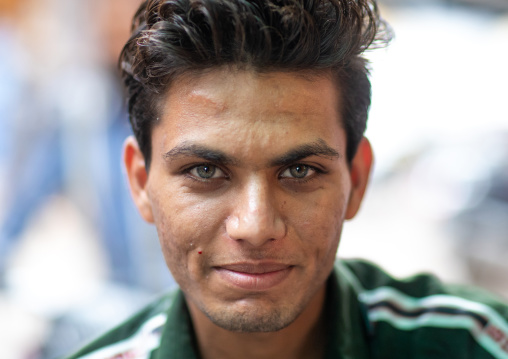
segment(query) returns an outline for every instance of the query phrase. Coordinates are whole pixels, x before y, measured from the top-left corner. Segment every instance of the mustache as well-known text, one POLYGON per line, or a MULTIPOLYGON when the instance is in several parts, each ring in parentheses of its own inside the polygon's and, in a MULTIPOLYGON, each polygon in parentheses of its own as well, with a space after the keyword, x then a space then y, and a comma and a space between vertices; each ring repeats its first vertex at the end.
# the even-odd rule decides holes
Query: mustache
MULTIPOLYGON (((294 265, 302 262, 302 256, 295 253, 280 253, 280 251, 276 251, 263 249, 242 249, 235 253, 227 253, 219 252, 219 253, 212 251, 208 256, 209 261, 206 265, 217 266, 234 263, 256 263, 265 262, 278 263, 290 265, 294 265)), ((206 250, 201 253, 204 255, 206 250)))

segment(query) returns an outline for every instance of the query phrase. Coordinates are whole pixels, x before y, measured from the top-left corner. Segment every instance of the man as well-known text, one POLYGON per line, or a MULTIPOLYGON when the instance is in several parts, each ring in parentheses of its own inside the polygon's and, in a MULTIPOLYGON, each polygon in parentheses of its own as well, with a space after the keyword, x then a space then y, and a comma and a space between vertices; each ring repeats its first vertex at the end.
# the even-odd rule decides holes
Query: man
POLYGON ((143 219, 156 225, 165 259, 181 290, 163 297, 73 356, 82 358, 507 358, 508 309, 498 301, 479 293, 444 286, 431 276, 419 276, 399 283, 373 265, 358 261, 335 261, 343 221, 356 216, 371 172, 372 150, 364 135, 371 90, 362 51, 389 40, 373 0, 150 0, 143 3, 135 16, 133 35, 123 51, 120 62, 129 96, 129 111, 135 136, 125 143, 124 159, 133 197, 143 219))

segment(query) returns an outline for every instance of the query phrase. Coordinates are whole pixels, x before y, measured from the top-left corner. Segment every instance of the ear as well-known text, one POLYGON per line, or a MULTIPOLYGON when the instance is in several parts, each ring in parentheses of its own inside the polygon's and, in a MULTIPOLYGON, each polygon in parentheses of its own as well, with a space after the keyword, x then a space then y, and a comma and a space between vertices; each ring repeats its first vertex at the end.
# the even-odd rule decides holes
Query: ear
POLYGON ((358 211, 364 195, 368 182, 373 161, 373 154, 371 146, 367 138, 363 137, 360 143, 357 151, 350 165, 351 184, 352 184, 350 196, 346 212, 346 219, 352 219, 358 211))
POLYGON ((145 160, 143 155, 136 140, 133 136, 129 136, 124 142, 123 155, 123 159, 129 183, 131 194, 135 204, 144 220, 150 223, 154 223, 151 203, 147 191, 148 175, 145 166, 145 160))

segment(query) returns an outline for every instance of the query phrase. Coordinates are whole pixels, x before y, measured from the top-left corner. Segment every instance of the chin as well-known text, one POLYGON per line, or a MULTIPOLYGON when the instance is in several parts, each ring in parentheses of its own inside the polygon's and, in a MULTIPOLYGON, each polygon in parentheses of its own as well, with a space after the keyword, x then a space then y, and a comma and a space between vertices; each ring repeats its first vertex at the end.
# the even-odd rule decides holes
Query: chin
POLYGON ((255 309, 248 309, 242 312, 234 311, 227 311, 219 313, 204 313, 215 325, 229 331, 243 333, 268 332, 275 332, 283 329, 290 325, 298 316, 301 313, 293 313, 287 310, 282 309, 272 310, 268 313, 261 313, 255 309))

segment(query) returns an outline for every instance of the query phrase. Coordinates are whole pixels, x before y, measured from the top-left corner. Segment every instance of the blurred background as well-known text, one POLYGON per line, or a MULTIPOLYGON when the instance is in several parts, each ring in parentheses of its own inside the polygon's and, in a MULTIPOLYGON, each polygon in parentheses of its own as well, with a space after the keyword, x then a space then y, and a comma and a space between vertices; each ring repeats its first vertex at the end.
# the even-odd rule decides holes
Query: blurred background
MULTIPOLYGON (((130 131, 115 65, 118 54, 128 36, 130 19, 141 0, 0 0, 0 358, 25 359, 51 359, 65 355, 125 318, 174 284, 162 259, 155 230, 142 221, 131 202, 121 164, 121 146, 130 131)), ((380 10, 392 26, 396 37, 389 48, 368 53, 372 66, 373 102, 367 133, 377 154, 372 183, 359 216, 345 225, 339 256, 365 258, 374 261, 398 277, 423 271, 435 273, 447 282, 476 284, 508 298, 508 35, 508 2, 504 0, 383 0, 380 10)))

